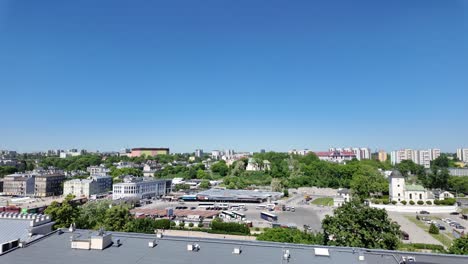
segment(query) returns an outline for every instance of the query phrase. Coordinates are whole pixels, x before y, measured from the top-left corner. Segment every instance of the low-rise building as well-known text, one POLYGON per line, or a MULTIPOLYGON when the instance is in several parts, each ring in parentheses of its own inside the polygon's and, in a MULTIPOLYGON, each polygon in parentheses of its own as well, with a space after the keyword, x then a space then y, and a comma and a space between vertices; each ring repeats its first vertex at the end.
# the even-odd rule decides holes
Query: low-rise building
POLYGON ((96 194, 102 194, 112 190, 112 177, 108 176, 102 176, 96 175, 90 177, 87 179, 75 179, 68 181, 64 182, 64 195, 72 194, 78 197, 89 197, 96 194))
POLYGON ((449 172, 450 175, 453 176, 459 176, 461 177, 468 176, 468 168, 448 168, 449 172))
POLYGON ((338 195, 334 197, 334 205, 335 207, 339 207, 343 205, 345 203, 350 201, 351 199, 351 192, 349 189, 345 188, 340 188, 337 193, 338 195))
POLYGON ((143 170, 143 176, 148 177, 153 177, 155 172, 156 172, 162 169, 162 168, 161 164, 155 163, 148 163, 144 165, 143 170))
POLYGON ((246 167, 246 171, 266 171, 271 169, 271 165, 269 161, 268 160, 258 161, 253 158, 249 158, 248 163, 246 167))
POLYGON ((125 177, 122 183, 118 183, 113 185, 113 199, 139 199, 146 198, 159 197, 163 196, 167 194, 171 191, 171 180, 165 179, 158 179, 142 177, 135 177, 130 175, 125 177))

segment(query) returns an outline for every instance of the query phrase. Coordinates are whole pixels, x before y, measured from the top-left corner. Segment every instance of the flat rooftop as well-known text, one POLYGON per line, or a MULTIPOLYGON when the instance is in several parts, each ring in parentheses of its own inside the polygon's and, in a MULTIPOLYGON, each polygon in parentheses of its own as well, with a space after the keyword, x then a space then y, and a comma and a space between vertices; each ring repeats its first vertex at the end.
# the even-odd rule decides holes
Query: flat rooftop
POLYGON ((77 230, 73 234, 65 230, 62 234, 55 232, 23 248, 19 248, 0 257, 0 263, 17 264, 45 263, 50 264, 79 264, 88 263, 111 264, 152 264, 156 263, 173 264, 197 263, 204 264, 216 263, 233 264, 309 263, 319 264, 344 263, 348 264, 363 263, 396 264, 404 256, 414 256, 419 263, 444 263, 448 264, 467 263, 468 256, 461 256, 426 254, 376 250, 368 250, 356 248, 332 247, 265 242, 237 240, 212 239, 189 237, 173 237, 165 236, 159 239, 154 235, 112 232, 113 240, 120 239, 121 247, 115 247, 111 246, 103 250, 89 250, 71 249, 70 235, 88 237, 94 231, 86 230, 77 230), (198 244, 200 248, 197 252, 187 250, 187 244, 198 244), (289 261, 282 260, 285 250, 289 250, 290 256, 289 261), (157 245, 152 248, 148 247, 148 242, 156 240, 157 245), (241 248, 241 254, 233 254, 234 248, 241 248), (321 253, 328 252, 329 256, 317 255, 321 253), (364 256, 364 260, 359 260, 360 256, 364 256))
POLYGON ((238 199, 240 200, 245 199, 247 200, 266 199, 269 197, 281 197, 283 194, 279 192, 271 192, 263 191, 247 190, 225 189, 220 189, 214 188, 204 191, 200 192, 196 194, 197 197, 201 196, 205 196, 209 199, 238 199))

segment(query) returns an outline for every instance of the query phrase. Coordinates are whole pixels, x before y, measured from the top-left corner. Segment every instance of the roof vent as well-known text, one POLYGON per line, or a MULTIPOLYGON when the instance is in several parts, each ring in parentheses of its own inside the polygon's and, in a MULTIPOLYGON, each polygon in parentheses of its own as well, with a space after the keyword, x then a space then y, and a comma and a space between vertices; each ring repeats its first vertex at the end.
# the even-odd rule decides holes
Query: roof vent
POLYGON ((161 233, 157 233, 156 236, 158 238, 162 238, 163 236, 163 234, 161 233))
POLYGON ((314 248, 315 254, 317 256, 330 256, 328 248, 314 248))
POLYGON ((148 247, 150 248, 154 248, 157 244, 155 240, 152 240, 148 242, 148 247))
POLYGON ((200 248, 199 244, 188 244, 187 246, 187 250, 190 251, 199 251, 200 249, 200 248))
POLYGON ((358 259, 360 261, 365 261, 365 256, 364 255, 360 255, 358 259))
POLYGON ((113 247, 120 247, 121 243, 120 244, 120 239, 113 239, 112 244, 113 247))
POLYGON ((289 261, 290 257, 290 251, 288 250, 283 250, 283 260, 285 260, 289 261))
POLYGON ((241 254, 242 250, 240 248, 236 247, 236 249, 235 247, 232 253, 234 254, 238 254, 237 255, 241 254))

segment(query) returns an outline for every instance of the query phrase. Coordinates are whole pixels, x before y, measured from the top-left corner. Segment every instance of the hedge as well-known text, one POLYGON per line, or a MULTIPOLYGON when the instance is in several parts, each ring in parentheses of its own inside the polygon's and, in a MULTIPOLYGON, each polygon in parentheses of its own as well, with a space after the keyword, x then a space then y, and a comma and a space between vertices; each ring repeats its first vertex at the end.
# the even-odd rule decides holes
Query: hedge
POLYGON ((403 201, 402 199, 401 204, 406 205, 407 203, 404 199, 403 201))
POLYGON ((410 200, 409 203, 411 205, 415 205, 415 202, 412 200, 410 200))
POLYGON ((250 233, 250 229, 245 224, 231 223, 222 222, 216 219, 211 222, 211 227, 213 231, 221 231, 229 233, 237 233, 247 235, 251 234, 250 233))
POLYGON ((432 202, 430 201, 426 201, 427 206, 428 205, 432 205, 432 202))
POLYGON ((423 205, 424 203, 424 201, 420 200, 416 203, 419 205, 423 205))
POLYGON ((394 205, 398 204, 397 203, 397 201, 393 200, 391 203, 394 205))

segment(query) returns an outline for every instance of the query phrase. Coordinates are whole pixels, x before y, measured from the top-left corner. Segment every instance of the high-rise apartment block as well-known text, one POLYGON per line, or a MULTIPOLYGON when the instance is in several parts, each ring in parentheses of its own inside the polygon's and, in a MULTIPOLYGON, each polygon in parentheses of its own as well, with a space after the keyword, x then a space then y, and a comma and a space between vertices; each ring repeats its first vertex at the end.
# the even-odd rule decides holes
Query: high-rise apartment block
POLYGON ((440 149, 417 150, 409 149, 405 149, 401 150, 393 151, 391 153, 391 161, 393 165, 398 164, 402 161, 405 160, 411 160, 415 163, 424 166, 425 168, 429 168, 430 166, 430 162, 434 160, 440 156, 440 149))
POLYGON ((463 162, 467 162, 468 164, 468 148, 460 148, 456 150, 457 157, 458 159, 463 162))

